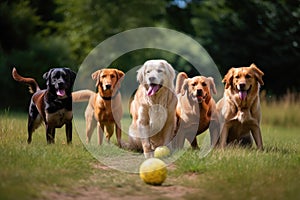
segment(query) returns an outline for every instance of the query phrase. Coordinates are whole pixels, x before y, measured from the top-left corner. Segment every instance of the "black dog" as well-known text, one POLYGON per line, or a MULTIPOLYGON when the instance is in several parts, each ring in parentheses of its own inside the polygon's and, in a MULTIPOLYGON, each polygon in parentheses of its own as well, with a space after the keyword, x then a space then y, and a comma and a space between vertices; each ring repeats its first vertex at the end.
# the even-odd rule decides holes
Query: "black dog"
POLYGON ((29 107, 28 124, 28 138, 27 142, 31 144, 32 138, 32 132, 40 126, 43 121, 46 126, 46 138, 48 144, 54 143, 55 139, 55 128, 60 128, 64 125, 66 125, 66 132, 67 144, 71 143, 72 139, 72 120, 73 116, 72 111, 72 98, 71 94, 76 75, 77 74, 68 68, 55 68, 50 70, 43 75, 43 77, 46 81, 47 89, 41 90, 40 89, 36 81, 32 78, 25 78, 18 74, 15 68, 12 71, 12 75, 15 80, 21 82, 28 84, 31 93, 34 93, 31 99, 31 102, 29 107))

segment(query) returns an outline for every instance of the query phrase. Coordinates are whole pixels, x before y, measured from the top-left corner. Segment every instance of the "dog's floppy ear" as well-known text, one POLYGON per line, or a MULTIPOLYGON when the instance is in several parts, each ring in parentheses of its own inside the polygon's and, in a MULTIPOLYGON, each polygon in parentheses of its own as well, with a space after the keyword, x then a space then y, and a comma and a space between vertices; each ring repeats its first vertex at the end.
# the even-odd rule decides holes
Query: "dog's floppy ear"
POLYGON ((124 74, 125 75, 123 71, 119 70, 116 69, 115 72, 116 72, 118 81, 121 80, 121 82, 124 78, 124 74))
POLYGON ((91 76, 94 81, 96 81, 96 86, 95 84, 96 88, 100 83, 100 75, 102 70, 98 70, 94 72, 94 74, 93 72, 91 76))
POLYGON ((262 77, 264 74, 253 62, 250 66, 250 67, 254 72, 255 76, 257 80, 260 84, 260 85, 264 85, 264 83, 262 79, 262 77))
POLYGON ((50 69, 48 72, 44 73, 43 78, 44 79, 46 80, 46 85, 49 86, 51 81, 50 78, 51 80, 50 76, 51 78, 51 74, 53 70, 54 69, 50 69))
POLYGON ((225 82, 225 89, 228 89, 230 85, 231 86, 232 85, 234 70, 236 69, 232 68, 231 68, 224 77, 222 81, 224 84, 225 82))
POLYGON ((208 77, 207 80, 209 84, 210 90, 214 93, 212 94, 217 94, 216 85, 215 87, 214 79, 212 77, 208 77))
POLYGON ((176 81, 176 87, 175 91, 177 95, 178 94, 182 92, 182 88, 184 80, 188 78, 187 74, 185 72, 181 72, 179 73, 178 73, 176 81))
POLYGON ((163 66, 164 64, 169 72, 168 74, 171 76, 169 77, 172 81, 173 82, 175 78, 175 71, 173 67, 172 67, 170 63, 169 65, 169 63, 165 61, 164 63, 163 61, 163 66))
POLYGON ((189 84, 188 86, 189 81, 188 77, 187 79, 184 79, 181 89, 181 95, 184 96, 188 90, 189 84))
POLYGON ((121 85, 122 80, 123 82, 124 76, 125 75, 123 71, 119 70, 116 69, 115 72, 117 76, 117 81, 116 88, 119 89, 120 89, 121 85))
POLYGON ((76 72, 75 72, 69 68, 64 68, 65 71, 69 74, 70 78, 70 82, 73 87, 73 85, 74 84, 76 77, 76 72))
POLYGON ((146 65, 144 64, 141 68, 137 70, 137 81, 141 84, 145 83, 144 82, 144 73, 146 69, 146 65))

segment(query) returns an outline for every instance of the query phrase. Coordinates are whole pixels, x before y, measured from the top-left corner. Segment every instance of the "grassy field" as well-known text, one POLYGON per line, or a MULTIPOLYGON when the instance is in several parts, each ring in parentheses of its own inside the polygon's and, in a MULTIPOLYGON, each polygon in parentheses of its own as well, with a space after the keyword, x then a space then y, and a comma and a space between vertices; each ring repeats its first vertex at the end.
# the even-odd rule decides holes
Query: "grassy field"
MULTIPOLYGON (((300 199, 300 186, 300 105, 296 102, 288 102, 284 101, 270 103, 262 102, 263 121, 262 128, 265 150, 261 152, 254 149, 228 148, 224 151, 214 150, 206 157, 200 158, 199 151, 188 150, 181 157, 168 167, 168 177, 162 186, 157 187, 144 184, 136 173, 128 173, 112 169, 95 159, 87 150, 75 132, 72 145, 66 145, 64 129, 57 131, 56 144, 52 145, 46 145, 44 127, 39 128, 34 134, 32 144, 28 145, 26 141, 27 137, 26 123, 27 119, 25 114, 18 114, 7 111, 1 113, 0 118, 0 199, 121 199, 253 199, 300 199)), ((120 155, 119 162, 126 164, 120 155)), ((202 141, 203 136, 198 139, 202 141)))

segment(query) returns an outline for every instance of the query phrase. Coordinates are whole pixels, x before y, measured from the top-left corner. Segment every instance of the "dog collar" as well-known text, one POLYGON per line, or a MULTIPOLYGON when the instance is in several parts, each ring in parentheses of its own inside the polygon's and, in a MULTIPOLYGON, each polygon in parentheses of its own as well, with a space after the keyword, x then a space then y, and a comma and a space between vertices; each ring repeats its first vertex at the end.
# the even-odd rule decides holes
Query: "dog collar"
POLYGON ((101 96, 102 99, 107 100, 112 100, 113 99, 118 95, 119 91, 119 89, 115 94, 115 95, 108 97, 101 96))

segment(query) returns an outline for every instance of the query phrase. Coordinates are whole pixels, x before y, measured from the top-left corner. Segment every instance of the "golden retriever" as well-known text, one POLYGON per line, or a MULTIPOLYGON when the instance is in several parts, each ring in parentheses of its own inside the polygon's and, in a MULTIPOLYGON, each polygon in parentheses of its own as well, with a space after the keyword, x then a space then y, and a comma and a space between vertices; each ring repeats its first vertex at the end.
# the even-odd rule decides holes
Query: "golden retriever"
MULTIPOLYGON (((181 71, 177 76, 176 87, 176 91, 178 99, 178 102, 176 110, 177 119, 176 138, 177 136, 177 147, 182 148, 184 143, 185 138, 189 141, 193 149, 198 148, 197 140, 196 136, 202 133, 208 129, 210 124, 211 120, 214 120, 214 114, 216 107, 214 99, 212 98, 211 91, 214 95, 217 93, 214 81, 212 77, 196 76, 192 78, 188 78, 187 74, 181 71)), ((211 134, 211 144, 215 144, 218 138, 211 134)))
POLYGON ((143 150, 145 158, 152 157, 156 147, 170 144, 172 138, 174 134, 175 120, 175 113, 177 101, 174 89, 175 72, 172 66, 165 60, 147 60, 137 72, 137 79, 139 83, 139 86, 130 105, 130 113, 132 116, 132 122, 129 128, 130 144, 131 147, 136 150, 143 150))
POLYGON ((259 93, 260 86, 264 84, 262 77, 264 74, 255 64, 251 64, 250 67, 231 68, 225 76, 223 80, 225 84, 225 89, 223 98, 216 104, 219 115, 220 125, 220 147, 223 148, 230 143, 235 143, 247 145, 252 145, 252 137, 253 137, 258 149, 263 149, 263 144, 260 126, 261 116, 259 93))
POLYGON ((85 101, 89 101, 88 105, 85 112, 86 126, 86 142, 89 143, 91 139, 92 133, 97 125, 98 140, 98 144, 102 145, 103 139, 103 133, 105 130, 105 135, 107 142, 110 142, 110 139, 113 134, 115 126, 116 132, 117 142, 120 147, 121 145, 121 120, 123 113, 121 101, 121 95, 119 91, 121 82, 124 77, 124 72, 117 69, 102 69, 97 71, 92 74, 92 79, 96 81, 97 93, 89 90, 83 90, 77 91, 72 93, 73 101, 76 102, 85 101))

